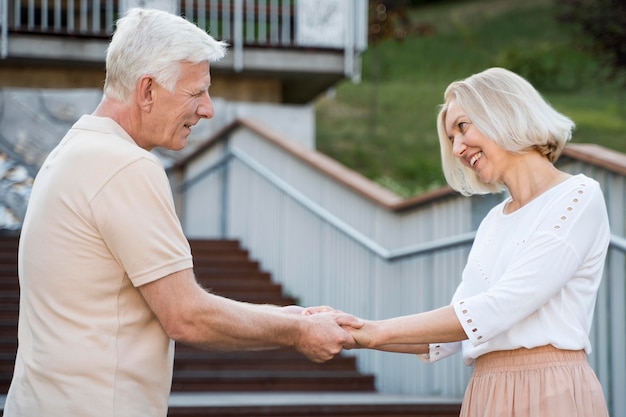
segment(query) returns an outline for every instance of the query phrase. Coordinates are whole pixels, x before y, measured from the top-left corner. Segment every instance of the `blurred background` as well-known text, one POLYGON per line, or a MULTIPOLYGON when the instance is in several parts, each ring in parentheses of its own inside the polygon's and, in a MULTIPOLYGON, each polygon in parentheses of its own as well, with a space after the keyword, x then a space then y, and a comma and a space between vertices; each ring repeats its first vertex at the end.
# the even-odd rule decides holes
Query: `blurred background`
POLYGON ((448 83, 493 66, 505 67, 527 78, 557 109, 578 123, 573 143, 595 143, 626 153, 626 4, 619 0, 476 0, 454 1, 397 0, 373 1, 369 2, 369 45, 363 56, 363 75, 360 83, 341 82, 326 95, 316 100, 317 145, 318 149, 406 198, 443 185, 434 118, 448 83))

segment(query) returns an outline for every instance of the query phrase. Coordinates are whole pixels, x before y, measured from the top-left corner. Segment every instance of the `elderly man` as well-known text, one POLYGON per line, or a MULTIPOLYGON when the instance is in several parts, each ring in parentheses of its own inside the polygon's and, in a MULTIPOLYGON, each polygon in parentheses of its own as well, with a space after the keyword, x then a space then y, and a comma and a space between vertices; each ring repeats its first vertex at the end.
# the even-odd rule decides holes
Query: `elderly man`
POLYGON ((261 306, 238 302, 208 293, 195 282, 190 248, 174 210, 168 179, 159 161, 149 151, 155 147, 182 150, 192 127, 201 119, 214 116, 208 90, 211 84, 210 63, 224 56, 225 45, 181 17, 157 10, 133 9, 119 21, 107 52, 104 98, 92 115, 82 116, 48 157, 35 180, 22 231, 19 252, 19 274, 21 289, 18 351, 14 375, 4 410, 5 417, 60 416, 103 416, 112 417, 165 416, 172 375, 174 340, 201 348, 217 350, 251 350, 292 347, 318 363, 330 359, 344 347, 354 347, 354 339, 341 326, 358 328, 363 324, 353 316, 331 312, 306 316, 296 307, 261 306))

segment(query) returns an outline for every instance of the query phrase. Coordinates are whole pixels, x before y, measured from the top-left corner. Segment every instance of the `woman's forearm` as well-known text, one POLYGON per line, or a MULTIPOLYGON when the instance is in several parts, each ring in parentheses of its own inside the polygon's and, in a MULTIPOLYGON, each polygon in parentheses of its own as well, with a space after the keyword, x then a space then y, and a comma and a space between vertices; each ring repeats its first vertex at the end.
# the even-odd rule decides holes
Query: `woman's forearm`
POLYGON ((427 353, 427 345, 431 343, 440 343, 460 341, 468 338, 459 322, 452 306, 447 306, 439 309, 417 314, 376 321, 367 321, 361 329, 350 331, 360 346, 374 349, 397 352, 416 353, 427 353))

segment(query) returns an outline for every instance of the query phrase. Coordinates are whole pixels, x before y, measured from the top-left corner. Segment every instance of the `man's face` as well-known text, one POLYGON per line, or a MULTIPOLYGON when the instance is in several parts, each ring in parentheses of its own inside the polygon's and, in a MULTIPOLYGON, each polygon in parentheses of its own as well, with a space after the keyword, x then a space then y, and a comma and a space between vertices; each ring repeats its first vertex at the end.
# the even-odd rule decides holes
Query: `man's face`
POLYGON ((192 127, 202 118, 210 119, 213 115, 214 109, 208 92, 210 84, 210 78, 209 63, 205 61, 199 64, 181 63, 181 76, 172 93, 155 83, 154 90, 154 104, 148 116, 146 129, 151 133, 145 135, 141 145, 145 149, 149 150, 155 147, 162 147, 169 150, 180 150, 184 148, 192 127))

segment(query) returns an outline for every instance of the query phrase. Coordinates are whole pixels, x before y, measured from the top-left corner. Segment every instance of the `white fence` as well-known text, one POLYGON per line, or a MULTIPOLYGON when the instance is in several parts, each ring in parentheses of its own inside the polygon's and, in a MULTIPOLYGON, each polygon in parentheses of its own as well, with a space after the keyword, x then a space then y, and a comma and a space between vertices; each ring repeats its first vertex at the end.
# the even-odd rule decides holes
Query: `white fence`
MULTIPOLYGON (((404 201, 316 152, 305 149, 249 121, 238 121, 212 140, 204 150, 192 156, 170 172, 185 230, 190 237, 238 239, 276 280, 303 305, 330 305, 366 318, 378 319, 418 312, 448 304, 460 277, 478 221, 501 196, 464 198, 444 190, 409 201, 404 201)), ((606 194, 613 233, 605 280, 600 291, 593 336, 594 352, 589 358, 603 385, 614 417, 626 416, 624 392, 626 369, 624 350, 626 330, 624 323, 626 298, 624 290, 626 241, 624 237, 624 176, 574 159, 563 158, 563 167, 572 172, 585 172, 601 181, 606 194)), ((471 370, 463 365, 460 355, 428 366, 412 356, 368 351, 355 351, 361 371, 376 374, 378 390, 388 393, 461 398, 471 370)))

